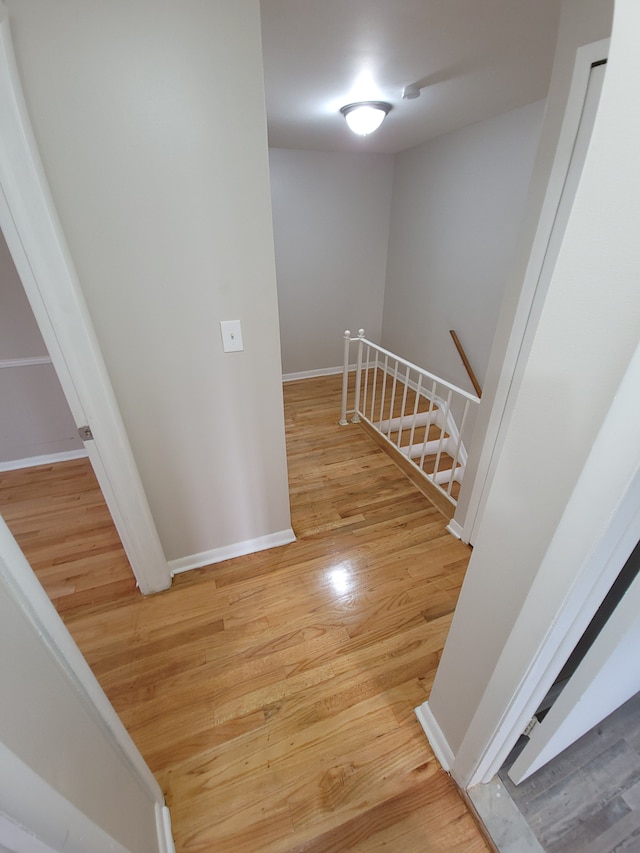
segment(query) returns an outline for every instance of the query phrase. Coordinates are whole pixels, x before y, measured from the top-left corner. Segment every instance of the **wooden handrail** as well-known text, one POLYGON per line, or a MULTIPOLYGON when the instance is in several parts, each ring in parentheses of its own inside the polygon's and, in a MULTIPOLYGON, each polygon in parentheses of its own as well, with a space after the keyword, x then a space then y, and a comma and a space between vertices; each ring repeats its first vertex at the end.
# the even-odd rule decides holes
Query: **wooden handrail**
POLYGON ((461 358, 478 397, 482 396, 482 390, 460 341, 455 331, 450 329, 450 334, 461 358))

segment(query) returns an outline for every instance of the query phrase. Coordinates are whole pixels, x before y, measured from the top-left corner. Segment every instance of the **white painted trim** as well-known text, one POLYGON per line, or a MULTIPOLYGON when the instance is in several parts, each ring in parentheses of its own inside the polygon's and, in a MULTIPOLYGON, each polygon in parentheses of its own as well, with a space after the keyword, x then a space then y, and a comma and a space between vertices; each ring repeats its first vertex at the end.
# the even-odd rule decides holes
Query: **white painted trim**
MULTIPOLYGON (((283 374, 282 381, 287 382, 310 378, 340 374, 342 374, 344 370, 343 366, 338 367, 320 368, 306 371, 283 374)), ((355 371, 358 366, 354 364, 348 367, 349 372, 355 371)))
MULTIPOLYGON (((39 635, 43 643, 95 722, 149 798, 151 803, 164 807, 164 797, 160 787, 71 636, 36 577, 4 521, 0 517, 0 580, 39 635)), ((88 819, 69 804, 71 811, 65 818, 66 801, 52 788, 43 782, 42 797, 36 796, 31 777, 25 777, 29 798, 16 797, 14 810, 7 809, 11 794, 17 791, 17 774, 32 770, 20 767, 21 761, 9 751, 7 757, 0 756, 0 803, 5 814, 25 827, 33 827, 33 820, 42 819, 49 828, 60 825, 62 833, 72 830, 68 820, 74 819, 76 829, 88 819), (31 815, 31 822, 20 820, 21 811, 36 800, 43 809, 36 815, 31 815)), ((121 846, 107 847, 85 841, 75 846, 64 846, 64 850, 84 852, 88 849, 117 851, 121 846)), ((166 853, 173 853, 169 846, 166 853)))
POLYGON ((80 458, 86 458, 88 455, 86 449, 80 447, 79 449, 54 453, 19 459, 0 462, 0 473, 8 471, 53 464, 80 458))
MULTIPOLYGON (((477 460, 476 468, 463 525, 463 541, 473 543, 482 517, 487 496, 501 452, 528 356, 548 289, 548 281, 541 280, 548 248, 556 221, 580 123, 592 65, 608 57, 610 38, 582 46, 577 50, 573 76, 554 158, 516 310, 487 425, 486 432, 477 460)), ((486 405, 488 390, 485 386, 484 399, 486 405)))
POLYGON ((640 409, 637 405, 637 389, 640 384, 640 350, 638 346, 561 519, 518 618, 502 652, 457 754, 452 772, 461 787, 470 787, 493 777, 544 697, 640 538, 640 409), (581 559, 557 611, 548 594, 558 566, 574 560, 581 559), (523 672, 517 662, 518 651, 530 645, 532 614, 540 614, 546 608, 549 613, 545 630, 523 672), (517 690, 513 691, 514 670, 519 680, 517 690))
POLYGON ((11 853, 11 851, 19 851, 19 853, 58 853, 53 848, 36 838, 35 836, 6 815, 0 812, 0 853, 11 853))
MULTIPOLYGON (((434 418, 433 422, 443 429, 449 434, 451 443, 456 446, 460 438, 459 428, 452 411, 448 409, 446 420, 441 416, 446 408, 445 399, 431 391, 434 383, 448 389, 469 404, 478 406, 480 399, 474 396, 441 378, 394 354, 381 348, 365 338, 352 338, 351 341, 362 341, 365 346, 370 346, 376 352, 381 352, 419 374, 424 374, 429 380, 431 387, 421 383, 418 392, 418 382, 410 378, 406 381, 406 385, 425 399, 432 401, 437 407, 434 413, 434 418)), ((405 376, 400 374, 396 377, 394 368, 379 361, 370 362, 362 365, 363 372, 369 369, 378 368, 397 381, 400 385, 405 385, 405 376)), ((460 442, 457 459, 460 472, 464 470, 467 463, 468 453, 464 443, 460 442)), ((376 424, 359 411, 359 416, 363 417, 373 428, 380 432, 376 424)), ((347 408, 346 414, 352 414, 356 412, 354 408, 347 408)), ((357 364, 349 366, 349 371, 357 371, 357 364)), ((332 372, 343 372, 343 368, 335 368, 332 372)), ((298 374, 293 374, 296 378, 300 378, 298 374)), ((411 415, 405 416, 410 419, 411 415)), ((450 453, 449 449, 445 451, 450 453)))
POLYGON ((142 593, 148 593, 167 588, 172 581, 91 321, 48 186, 29 119, 13 52, 7 8, 0 3, 0 225, 77 427, 90 424, 94 437, 85 447, 142 593))
POLYGON ((456 538, 460 540, 462 537, 463 529, 459 523, 452 518, 446 528, 447 531, 456 538))
POLYGON ((37 357, 29 357, 0 360, 0 369, 24 367, 48 364, 52 364, 52 359, 48 356, 39 356, 37 357))
POLYGON ((173 839, 170 812, 168 806, 155 803, 156 817, 156 824, 158 839, 159 853, 175 853, 175 845, 173 839))
POLYGON ((132 772, 148 792, 151 799, 164 804, 164 799, 161 789, 67 629, 56 611, 1 516, 0 518, 0 576, 29 621, 35 626, 43 641, 67 678, 74 686, 88 710, 130 767, 132 772))
POLYGON ((73 853, 130 853, 127 849, 64 797, 42 777, 37 774, 4 744, 0 742, 0 799, 3 816, 8 823, 20 828, 39 843, 24 847, 19 847, 20 851, 63 851, 73 853))
MULTIPOLYGON (((419 366, 401 357, 365 338, 353 340, 361 340, 363 345, 372 349, 381 356, 396 361, 400 365, 422 375, 426 379, 430 380, 431 383, 435 382, 452 391, 459 396, 472 402, 477 404, 481 401, 476 395, 465 390, 419 366)), ((384 358, 381 363, 380 359, 374 360, 369 359, 365 364, 363 361, 363 370, 367 365, 369 368, 378 367, 385 371, 384 358)), ((393 376, 394 370, 387 365, 386 372, 393 376)))
MULTIPOLYGON (((446 419, 443 419, 442 414, 446 407, 446 400, 437 394, 433 394, 431 389, 422 384, 418 392, 418 382, 410 378, 406 383, 414 392, 419 393, 421 397, 433 402, 437 408, 434 413, 434 423, 448 433, 455 448, 460 437, 460 432, 452 411, 448 410, 446 419)), ((480 398, 471 398, 461 389, 456 390, 456 386, 452 386, 444 380, 429 374, 432 386, 434 380, 455 393, 459 390, 464 394, 463 400, 471 405, 479 405, 480 398)), ((464 470, 467 463, 468 455, 465 445, 461 441, 458 457, 458 462, 464 470)), ((383 365, 379 365, 380 369, 384 370, 388 376, 394 377, 394 370, 388 366, 386 370, 383 365)), ((398 382, 404 385, 404 378, 398 377, 398 382)), ((411 418, 411 414, 406 417, 411 418)))
POLYGON ((640 690, 640 669, 632 664, 640 646, 640 576, 636 576, 595 640, 541 722, 530 733, 529 742, 509 769, 509 777, 518 784, 546 764, 637 694, 640 690))
POLYGON ((297 540, 291 527, 287 529, 263 536, 251 539, 170 561, 169 566, 172 577, 177 574, 249 554, 289 544, 297 540))
POLYGON ((417 718, 437 759, 445 771, 450 772, 454 761, 454 754, 445 737, 436 719, 433 715, 429 707, 428 702, 426 702, 414 709, 417 718))

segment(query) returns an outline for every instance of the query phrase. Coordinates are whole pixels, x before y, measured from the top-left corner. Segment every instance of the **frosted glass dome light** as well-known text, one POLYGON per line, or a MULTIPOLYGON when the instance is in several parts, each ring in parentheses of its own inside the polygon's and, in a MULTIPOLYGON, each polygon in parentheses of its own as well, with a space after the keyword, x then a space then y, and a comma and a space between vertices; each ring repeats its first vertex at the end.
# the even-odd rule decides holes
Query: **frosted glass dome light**
POLYGON ((356 134, 364 136, 373 132, 379 128, 386 116, 392 108, 390 103, 385 102, 365 102, 353 103, 342 107, 340 111, 344 116, 351 131, 356 134))

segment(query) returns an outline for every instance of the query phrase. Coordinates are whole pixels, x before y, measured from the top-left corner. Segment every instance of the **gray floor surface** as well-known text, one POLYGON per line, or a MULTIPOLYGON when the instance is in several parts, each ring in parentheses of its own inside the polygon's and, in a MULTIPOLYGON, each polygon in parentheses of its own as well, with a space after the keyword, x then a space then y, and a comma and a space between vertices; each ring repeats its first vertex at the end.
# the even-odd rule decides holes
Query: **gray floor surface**
POLYGON ((516 787, 508 777, 508 769, 515 755, 510 758, 492 784, 501 784, 546 853, 640 853, 640 694, 638 694, 551 762, 516 787))

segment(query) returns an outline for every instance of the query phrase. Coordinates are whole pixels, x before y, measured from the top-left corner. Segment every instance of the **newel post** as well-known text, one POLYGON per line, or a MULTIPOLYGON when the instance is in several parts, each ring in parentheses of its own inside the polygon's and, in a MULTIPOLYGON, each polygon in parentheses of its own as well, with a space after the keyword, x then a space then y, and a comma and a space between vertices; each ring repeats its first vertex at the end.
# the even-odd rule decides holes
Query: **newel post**
POLYGON ((339 423, 341 425, 347 425, 348 423, 346 416, 347 412, 348 379, 349 357, 351 334, 349 330, 344 331, 344 361, 343 376, 342 393, 341 416, 339 423))

